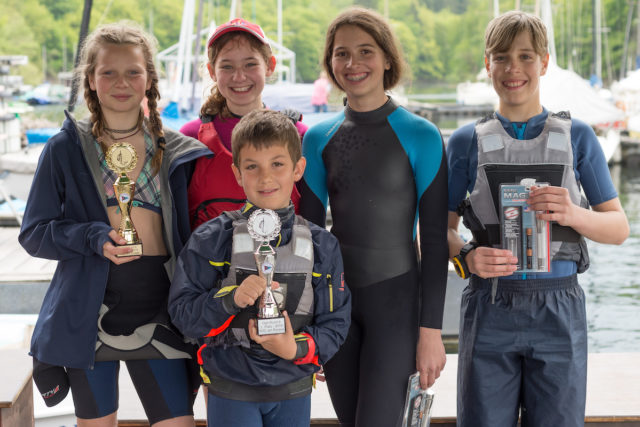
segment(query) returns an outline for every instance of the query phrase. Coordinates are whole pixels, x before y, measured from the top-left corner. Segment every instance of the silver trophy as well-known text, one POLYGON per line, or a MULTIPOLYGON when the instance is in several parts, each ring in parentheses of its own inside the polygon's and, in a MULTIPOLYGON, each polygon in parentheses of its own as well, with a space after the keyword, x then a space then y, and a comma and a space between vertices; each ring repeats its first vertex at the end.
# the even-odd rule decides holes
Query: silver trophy
POLYGON ((275 271, 275 265, 276 253, 272 246, 268 243, 280 234, 281 224, 278 216, 273 210, 258 209, 251 214, 248 220, 248 231, 253 240, 258 243, 258 247, 254 253, 259 275, 266 280, 266 288, 262 296, 258 306, 257 325, 258 335, 263 335, 280 334, 285 332, 285 318, 281 314, 273 294, 272 287, 273 276, 275 271))

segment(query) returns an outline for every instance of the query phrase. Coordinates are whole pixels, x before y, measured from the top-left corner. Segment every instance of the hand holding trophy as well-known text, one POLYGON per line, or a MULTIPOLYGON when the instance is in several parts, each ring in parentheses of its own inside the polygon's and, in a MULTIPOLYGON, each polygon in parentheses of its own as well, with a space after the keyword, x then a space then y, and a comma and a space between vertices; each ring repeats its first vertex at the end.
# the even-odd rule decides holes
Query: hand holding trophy
POLYGON ((272 291, 272 284, 275 267, 276 251, 270 246, 269 242, 277 237, 281 227, 280 220, 277 214, 273 210, 258 209, 251 214, 248 221, 248 230, 251 237, 258 243, 258 247, 254 253, 259 275, 266 280, 266 288, 260 300, 258 310, 257 329, 258 335, 263 335, 280 334, 285 332, 285 318, 281 314, 279 310, 272 291))
POLYGON ((117 179, 113 185, 115 193, 121 212, 121 219, 118 234, 127 241, 126 246, 132 249, 128 254, 118 254, 117 257, 122 257, 142 255, 142 243, 134 226, 130 216, 134 191, 135 193, 135 182, 131 181, 127 174, 133 170, 137 163, 137 154, 134 148, 131 144, 124 142, 119 142, 110 146, 107 151, 105 156, 108 167, 119 175, 117 179))

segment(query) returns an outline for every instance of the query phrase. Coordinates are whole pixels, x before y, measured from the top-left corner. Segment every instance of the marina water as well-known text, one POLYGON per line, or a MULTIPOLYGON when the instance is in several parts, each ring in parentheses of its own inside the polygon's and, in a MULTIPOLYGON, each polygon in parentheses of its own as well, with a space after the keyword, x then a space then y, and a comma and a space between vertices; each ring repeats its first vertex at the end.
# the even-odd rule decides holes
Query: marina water
POLYGON ((579 281, 585 291, 587 306, 587 316, 589 344, 589 352, 640 352, 640 172, 638 167, 615 166, 609 167, 630 225, 630 236, 621 246, 606 245, 588 241, 591 263, 589 270, 579 276, 579 281))

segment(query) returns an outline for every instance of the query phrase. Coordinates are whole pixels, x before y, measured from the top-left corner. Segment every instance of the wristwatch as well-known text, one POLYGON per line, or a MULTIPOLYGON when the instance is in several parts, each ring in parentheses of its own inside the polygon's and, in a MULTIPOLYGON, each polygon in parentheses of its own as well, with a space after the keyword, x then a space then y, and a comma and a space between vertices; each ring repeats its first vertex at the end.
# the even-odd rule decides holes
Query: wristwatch
POLYGON ((471 274, 465 259, 469 252, 479 246, 476 242, 467 242, 461 249, 459 254, 453 257, 453 263, 455 270, 459 277, 463 279, 467 279, 471 274))

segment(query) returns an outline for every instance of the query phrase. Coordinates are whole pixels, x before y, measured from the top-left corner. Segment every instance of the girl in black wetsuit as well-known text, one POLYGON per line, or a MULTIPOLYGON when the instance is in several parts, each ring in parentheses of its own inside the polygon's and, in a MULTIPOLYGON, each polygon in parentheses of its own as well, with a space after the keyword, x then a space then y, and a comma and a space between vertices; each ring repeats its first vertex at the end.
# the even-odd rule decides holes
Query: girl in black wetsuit
POLYGON ((324 66, 333 83, 347 94, 347 105, 343 113, 310 129, 304 137, 303 153, 307 160, 300 209, 302 216, 323 225, 329 198, 333 221, 332 231, 339 239, 345 267, 345 279, 352 292, 352 323, 347 340, 335 357, 324 366, 333 404, 342 426, 390 427, 400 425, 408 377, 418 369, 421 373, 421 385, 425 388, 433 384, 445 363, 445 353, 441 338, 441 330, 447 271, 447 173, 443 142, 438 129, 434 125, 399 106, 384 92, 397 84, 403 71, 400 48, 386 21, 376 13, 363 8, 352 8, 337 17, 328 29, 324 53, 324 66), (423 255, 421 260, 416 254, 418 245, 423 255))

